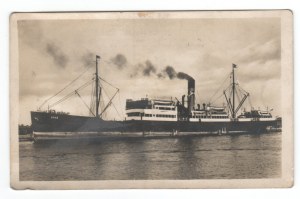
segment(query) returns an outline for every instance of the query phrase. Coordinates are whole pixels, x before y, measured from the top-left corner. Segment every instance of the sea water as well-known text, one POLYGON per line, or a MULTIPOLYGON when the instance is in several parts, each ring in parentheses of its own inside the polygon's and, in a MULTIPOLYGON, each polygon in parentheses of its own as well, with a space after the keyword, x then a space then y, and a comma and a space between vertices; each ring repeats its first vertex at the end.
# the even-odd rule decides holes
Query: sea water
POLYGON ((276 178, 281 176, 281 133, 268 133, 266 134, 255 134, 200 136, 174 137, 158 138, 130 138, 108 139, 86 139, 60 140, 36 143, 30 142, 20 142, 19 148, 20 152, 20 181, 57 181, 80 180, 135 180, 192 179, 231 179, 276 178))

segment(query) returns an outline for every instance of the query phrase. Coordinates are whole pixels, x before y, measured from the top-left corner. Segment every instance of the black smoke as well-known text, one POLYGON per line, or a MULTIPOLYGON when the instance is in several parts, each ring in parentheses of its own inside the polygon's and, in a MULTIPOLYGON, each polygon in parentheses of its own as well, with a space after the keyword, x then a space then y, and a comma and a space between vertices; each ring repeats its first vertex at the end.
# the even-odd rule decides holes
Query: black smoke
POLYGON ((117 54, 115 57, 111 58, 111 62, 119 68, 117 69, 124 69, 122 68, 126 67, 127 63, 127 61, 126 57, 122 54, 117 54))
POLYGON ((46 47, 46 51, 52 58, 54 62, 57 66, 61 68, 65 68, 69 60, 68 58, 61 50, 56 44, 52 43, 47 43, 46 47))
POLYGON ((154 75, 157 77, 162 79, 169 78, 170 80, 177 79, 193 80, 193 78, 189 75, 183 72, 176 72, 176 70, 171 66, 167 66, 162 70, 160 72, 156 72, 158 71, 156 67, 151 63, 152 62, 148 60, 144 63, 139 63, 136 68, 136 69, 130 76, 131 78, 135 77, 140 74, 140 75, 148 77, 149 76, 154 75))
POLYGON ((165 78, 165 75, 161 73, 158 73, 157 76, 159 78, 163 78, 161 79, 165 78))
POLYGON ((177 77, 177 74, 174 68, 170 66, 165 66, 167 67, 163 70, 163 74, 164 73, 170 78, 168 79, 173 79, 177 77))
POLYGON ((153 73, 153 75, 157 75, 156 73, 157 69, 156 68, 151 62, 151 61, 148 60, 143 63, 140 63, 136 66, 134 71, 133 72, 130 76, 132 78, 133 78, 139 75, 146 76, 148 77, 152 75, 153 73))
POLYGON ((193 80, 194 78, 187 74, 183 72, 179 72, 178 71, 177 76, 178 79, 193 80))
POLYGON ((143 72, 142 72, 144 76, 150 76, 152 72, 154 75, 156 72, 156 68, 148 59, 145 63, 145 65, 143 67, 143 72))
POLYGON ((183 72, 176 72, 176 70, 171 66, 166 66, 164 70, 163 69, 162 73, 157 74, 160 76, 158 76, 159 78, 166 77, 166 76, 170 79, 179 78, 177 79, 193 80, 193 78, 189 75, 183 72))

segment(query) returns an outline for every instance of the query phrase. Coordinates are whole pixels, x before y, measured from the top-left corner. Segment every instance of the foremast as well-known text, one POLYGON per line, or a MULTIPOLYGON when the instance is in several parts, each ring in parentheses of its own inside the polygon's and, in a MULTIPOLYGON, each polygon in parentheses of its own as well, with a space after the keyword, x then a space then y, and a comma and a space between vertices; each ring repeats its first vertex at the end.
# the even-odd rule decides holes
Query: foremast
MULTIPOLYGON (((46 112, 50 112, 54 113, 56 111, 50 109, 61 103, 65 101, 71 97, 75 95, 78 96, 89 111, 92 116, 98 118, 102 118, 103 114, 108 108, 109 106, 113 104, 112 100, 113 100, 119 91, 119 88, 116 87, 111 84, 99 76, 99 71, 98 66, 100 58, 100 56, 96 54, 96 64, 95 72, 94 75, 96 76, 83 84, 78 88, 77 89, 70 92, 58 100, 50 104, 48 104, 48 111, 46 112), (104 94, 105 92, 104 87, 100 84, 100 80, 105 83, 116 89, 116 91, 112 97, 110 99, 108 103, 105 107, 100 107, 104 109, 100 110, 99 112, 100 104, 100 99, 102 95, 102 90, 104 94), (81 96, 79 92, 91 84, 96 85, 92 87, 92 97, 90 106, 87 105, 87 104, 81 96)), ((90 69, 88 68, 84 71, 77 77, 65 86, 59 91, 55 94, 47 99, 42 103, 38 109, 38 111, 41 111, 42 107, 48 102, 49 103, 51 99, 52 99, 60 94, 68 88, 81 77, 90 69)), ((60 112, 60 114, 64 113, 65 114, 70 114, 68 113, 60 112)), ((115 109, 116 109, 114 105, 113 105, 115 109)))
POLYGON ((96 75, 95 80, 96 90, 95 94, 96 100, 96 112, 95 117, 99 117, 99 109, 100 99, 101 91, 101 87, 99 87, 99 82, 98 67, 98 58, 100 61, 100 56, 98 55, 96 55, 96 72, 95 77, 96 75))
MULTIPOLYGON (((96 55, 96 72, 95 77, 96 75, 95 82, 95 87, 96 87, 95 91, 96 105, 95 110, 96 114, 95 115, 96 118, 102 118, 103 114, 108 108, 112 103, 112 101, 115 97, 119 91, 119 88, 117 88, 111 84, 109 83, 99 76, 98 61, 101 57, 98 55, 96 55), (100 100, 102 92, 102 88, 99 81, 100 79, 104 82, 105 82, 116 89, 116 91, 112 97, 111 97, 109 101, 105 107, 101 107, 104 108, 99 112, 100 100)), ((106 91, 103 88, 104 92, 106 91)))

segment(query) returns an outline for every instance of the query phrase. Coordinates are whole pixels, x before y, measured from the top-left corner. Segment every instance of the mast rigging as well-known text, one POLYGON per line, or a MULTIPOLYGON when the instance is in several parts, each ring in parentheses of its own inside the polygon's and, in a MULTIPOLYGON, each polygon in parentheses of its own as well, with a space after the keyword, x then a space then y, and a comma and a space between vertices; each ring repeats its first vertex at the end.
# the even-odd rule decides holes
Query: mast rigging
POLYGON ((99 85, 98 70, 98 59, 100 59, 100 56, 96 55, 96 79, 95 77, 96 90, 95 94, 96 98, 96 117, 99 117, 99 112, 98 114, 99 110, 99 102, 100 96, 98 85, 99 85))
POLYGON ((232 64, 232 80, 233 78, 232 83, 232 91, 233 89, 232 94, 232 99, 233 97, 232 102, 233 100, 232 107, 232 115, 233 113, 232 117, 235 118, 236 118, 235 107, 235 77, 234 70, 236 67, 236 65, 234 64, 232 64))

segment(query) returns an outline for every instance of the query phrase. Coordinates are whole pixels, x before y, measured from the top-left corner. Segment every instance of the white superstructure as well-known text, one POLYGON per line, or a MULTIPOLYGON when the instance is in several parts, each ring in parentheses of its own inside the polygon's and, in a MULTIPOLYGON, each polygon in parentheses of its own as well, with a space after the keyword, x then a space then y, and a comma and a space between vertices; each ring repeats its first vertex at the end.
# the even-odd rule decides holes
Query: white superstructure
POLYGON ((177 107, 175 102, 171 100, 158 100, 154 99, 142 98, 141 100, 137 100, 135 101, 131 100, 127 100, 126 103, 126 120, 139 120, 158 121, 177 121, 177 107))

